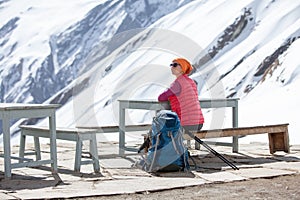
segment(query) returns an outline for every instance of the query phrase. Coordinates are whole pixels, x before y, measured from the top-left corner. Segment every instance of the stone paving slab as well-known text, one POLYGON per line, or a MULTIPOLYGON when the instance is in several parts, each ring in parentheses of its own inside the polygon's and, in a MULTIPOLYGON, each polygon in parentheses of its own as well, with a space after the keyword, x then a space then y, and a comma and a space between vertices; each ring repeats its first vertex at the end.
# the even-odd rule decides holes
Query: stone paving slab
POLYGON ((244 177, 234 173, 225 171, 220 171, 222 172, 217 172, 209 174, 194 172, 193 173, 197 176, 201 178, 210 182, 225 182, 240 181, 248 179, 249 178, 244 177))
POLYGON ((293 171, 299 173, 300 173, 300 162, 275 162, 277 163, 267 164, 266 164, 261 165, 265 168, 277 169, 293 171))
POLYGON ((139 192, 152 191, 156 191, 173 188, 178 188, 199 185, 207 183, 208 182, 200 178, 196 179, 186 178, 179 178, 176 180, 173 178, 156 178, 158 177, 144 178, 141 177, 139 178, 123 180, 115 180, 92 182, 94 181, 84 182, 84 184, 78 181, 76 182, 72 182, 71 186, 64 185, 60 185, 54 188, 42 188, 34 190, 34 192, 31 190, 23 190, 11 195, 17 198, 24 199, 44 199, 55 198, 59 197, 62 198, 83 197, 105 195, 122 194, 126 194, 139 192))
POLYGON ((287 175, 293 174, 296 172, 286 170, 274 169, 265 168, 261 167, 262 168, 257 168, 241 169, 237 171, 232 172, 232 173, 243 177, 250 178, 261 178, 272 177, 276 176, 287 175))
MULTIPOLYGON (((13 169, 13 175, 12 179, 3 179, 3 159, 0 159, 0 199, 49 199, 82 197, 131 193, 151 191, 158 191, 166 189, 177 188, 213 183, 217 183, 238 181, 256 178, 264 178, 291 174, 300 173, 300 146, 291 147, 291 154, 279 152, 274 155, 270 155, 268 151, 268 145, 258 143, 247 145, 240 145, 240 153, 231 153, 231 148, 216 146, 212 147, 221 154, 222 154, 240 168, 240 170, 234 170, 214 155, 210 154, 207 150, 203 148, 199 151, 195 151, 196 162, 199 167, 197 171, 170 173, 151 174, 130 166, 139 158, 139 155, 122 157, 114 155, 105 155, 109 153, 114 154, 118 153, 117 143, 112 142, 99 143, 99 154, 101 169, 101 173, 94 174, 92 165, 82 165, 80 174, 73 171, 74 167, 75 143, 66 143, 62 141, 57 143, 58 147, 58 175, 52 175, 49 165, 36 168, 25 168, 13 169)), ((49 154, 49 144, 43 144, 41 148, 44 154, 49 154)), ((18 153, 18 146, 14 146, 12 152, 18 153)), ((32 149, 32 143, 27 146, 32 149)), ((84 145, 85 150, 89 147, 84 145)))
POLYGON ((105 168, 131 168, 131 167, 133 163, 129 160, 124 158, 118 157, 117 158, 111 159, 101 159, 101 165, 105 168))
POLYGON ((0 192, 0 199, 5 200, 3 199, 8 200, 13 200, 18 199, 9 195, 5 194, 3 190, 3 193, 1 190, 0 192))
POLYGON ((152 177, 152 175, 142 170, 138 169, 126 169, 122 168, 124 169, 105 169, 105 173, 106 171, 110 176, 111 178, 116 179, 126 179, 130 178, 147 177, 152 177))
POLYGON ((131 193, 135 192, 152 191, 157 191, 172 188, 177 188, 191 186, 199 185, 207 183, 208 182, 202 179, 181 178, 177 178, 171 177, 172 178, 158 177, 141 177, 137 179, 119 180, 110 181, 106 183, 102 182, 95 184, 96 188, 102 189, 103 193, 108 194, 114 194, 116 191, 121 194, 122 193, 131 193))

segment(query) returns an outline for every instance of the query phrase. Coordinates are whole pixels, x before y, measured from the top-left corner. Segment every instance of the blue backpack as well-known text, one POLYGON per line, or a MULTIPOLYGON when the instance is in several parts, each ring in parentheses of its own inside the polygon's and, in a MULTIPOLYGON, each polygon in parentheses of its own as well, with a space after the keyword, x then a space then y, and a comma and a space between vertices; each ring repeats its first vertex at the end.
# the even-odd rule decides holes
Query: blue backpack
POLYGON ((176 171, 189 170, 190 167, 188 163, 188 151, 183 142, 183 133, 178 115, 174 112, 167 110, 162 110, 153 118, 152 127, 149 135, 151 143, 151 146, 148 150, 147 156, 145 160, 145 165, 144 169, 149 172, 168 171, 176 171))

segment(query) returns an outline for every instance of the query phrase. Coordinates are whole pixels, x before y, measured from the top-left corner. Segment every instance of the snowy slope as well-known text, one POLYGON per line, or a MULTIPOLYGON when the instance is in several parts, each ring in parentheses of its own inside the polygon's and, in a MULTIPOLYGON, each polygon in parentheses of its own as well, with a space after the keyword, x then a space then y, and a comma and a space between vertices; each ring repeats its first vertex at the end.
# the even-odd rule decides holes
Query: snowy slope
POLYGON ((0 1, 0 16, 1 20, 0 27, 0 102, 15 102, 42 103, 48 101, 53 101, 57 103, 64 104, 68 102, 72 97, 72 83, 80 73, 90 70, 88 69, 94 65, 87 65, 85 61, 90 59, 89 53, 95 48, 100 46, 97 59, 101 59, 108 55, 125 41, 134 35, 127 34, 117 43, 112 44, 109 40, 117 33, 137 28, 147 27, 163 16, 190 2, 190 0, 178 1, 173 0, 160 2, 161 1, 146 1, 142 4, 135 1, 127 0, 123 0, 113 1, 109 0, 101 1, 37 1, 33 0, 22 3, 16 0, 9 0, 5 1, 0 1))
MULTIPOLYGON (((27 78, 31 72, 31 74, 35 74, 37 70, 50 52, 49 41, 50 36, 56 34, 71 25, 82 19, 86 14, 90 10, 97 5, 100 1, 86 1, 84 2, 79 0, 73 1, 69 0, 63 1, 51 1, 51 5, 45 1, 32 0, 30 3, 25 1, 4 1, 1 5, 0 14, 1 40, 1 52, 0 56, 1 66, 1 75, 2 79, 6 77, 6 74, 10 74, 12 70, 9 66, 13 65, 15 66, 22 63, 21 67, 19 80, 17 82, 11 81, 11 83, 6 80, 1 81, 4 86, 10 87, 11 84, 23 83, 23 79, 27 78), (76 9, 76 15, 72 12, 76 9)), ((10 90, 8 88, 4 97, 9 95, 10 90)))
MULTIPOLYGON (((57 0, 53 1, 38 1, 34 0, 21 3, 16 0, 0 1, 0 33, 1 37, 0 42, 0 85, 1 89, 0 94, 0 98, 1 102, 23 102, 42 103, 72 82, 80 71, 88 70, 89 66, 85 66, 85 62, 93 48, 98 45, 102 45, 100 60, 120 45, 119 44, 109 45, 109 40, 117 33, 137 28, 147 27, 163 16, 190 2, 190 0, 180 1, 171 0, 162 2, 156 1, 140 4, 130 0, 123 0, 113 1, 109 0, 97 1, 66 1, 62 2, 57 0)), ((131 37, 127 34, 125 40, 131 37)), ((66 99, 60 103, 66 103, 66 99)))
MULTIPOLYGON (((174 79, 171 74, 168 66, 174 57, 186 57, 192 62, 197 70, 190 76, 198 82, 200 98, 224 98, 229 97, 240 98, 239 109, 239 126, 263 125, 279 123, 289 123, 290 144, 300 144, 300 138, 297 133, 300 127, 297 121, 297 115, 299 110, 297 106, 300 97, 297 93, 297 89, 300 83, 299 75, 300 71, 300 59, 297 55, 300 49, 300 1, 266 0, 227 1, 223 0, 209 1, 198 1, 186 2, 171 12, 161 11, 167 15, 157 17, 153 23, 148 22, 148 28, 132 29, 117 32, 107 37, 111 39, 109 43, 95 43, 92 50, 85 54, 83 64, 72 76, 76 78, 57 91, 47 102, 57 102, 65 98, 62 108, 57 111, 57 126, 98 125, 118 124, 118 99, 156 99, 158 94, 164 90, 174 79)), ((205 128, 219 128, 231 126, 231 112, 226 108, 216 110, 204 110, 206 121, 205 128)), ((129 123, 137 123, 150 122, 154 113, 143 111, 129 111, 127 118, 129 123)), ((242 142, 259 141, 268 141, 264 136, 250 136, 241 139, 242 142)), ((110 18, 107 22, 110 27, 118 24, 119 20, 110 18)), ((59 34, 58 38, 68 38, 69 28, 63 33, 59 34)), ((67 67, 72 63, 65 59, 62 65, 67 67)), ((71 26, 73 31, 80 26, 71 26)), ((79 53, 86 50, 78 48, 79 53)), ((86 8, 92 6, 92 1, 86 8)), ((134 11, 131 15, 136 16, 134 11)))

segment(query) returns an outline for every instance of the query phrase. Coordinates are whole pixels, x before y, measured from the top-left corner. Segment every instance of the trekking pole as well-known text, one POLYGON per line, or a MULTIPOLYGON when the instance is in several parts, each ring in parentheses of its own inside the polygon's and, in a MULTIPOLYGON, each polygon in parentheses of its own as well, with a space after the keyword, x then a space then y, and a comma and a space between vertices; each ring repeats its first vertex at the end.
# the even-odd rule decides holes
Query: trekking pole
POLYGON ((195 136, 191 133, 188 131, 187 130, 187 134, 196 141, 200 144, 204 146, 206 148, 212 153, 218 157, 227 164, 235 170, 239 170, 239 168, 237 167, 223 156, 213 149, 203 141, 199 138, 195 136))

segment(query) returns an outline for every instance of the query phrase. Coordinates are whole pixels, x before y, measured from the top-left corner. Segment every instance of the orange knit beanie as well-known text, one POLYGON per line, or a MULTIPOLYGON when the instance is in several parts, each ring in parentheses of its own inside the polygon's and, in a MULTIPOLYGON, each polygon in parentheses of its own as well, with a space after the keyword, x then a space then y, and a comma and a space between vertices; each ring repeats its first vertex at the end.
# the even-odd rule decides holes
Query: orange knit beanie
POLYGON ((176 63, 180 64, 181 67, 183 72, 185 73, 183 74, 189 74, 193 69, 192 64, 191 66, 190 62, 183 58, 177 58, 172 61, 174 62, 178 62, 176 63))

